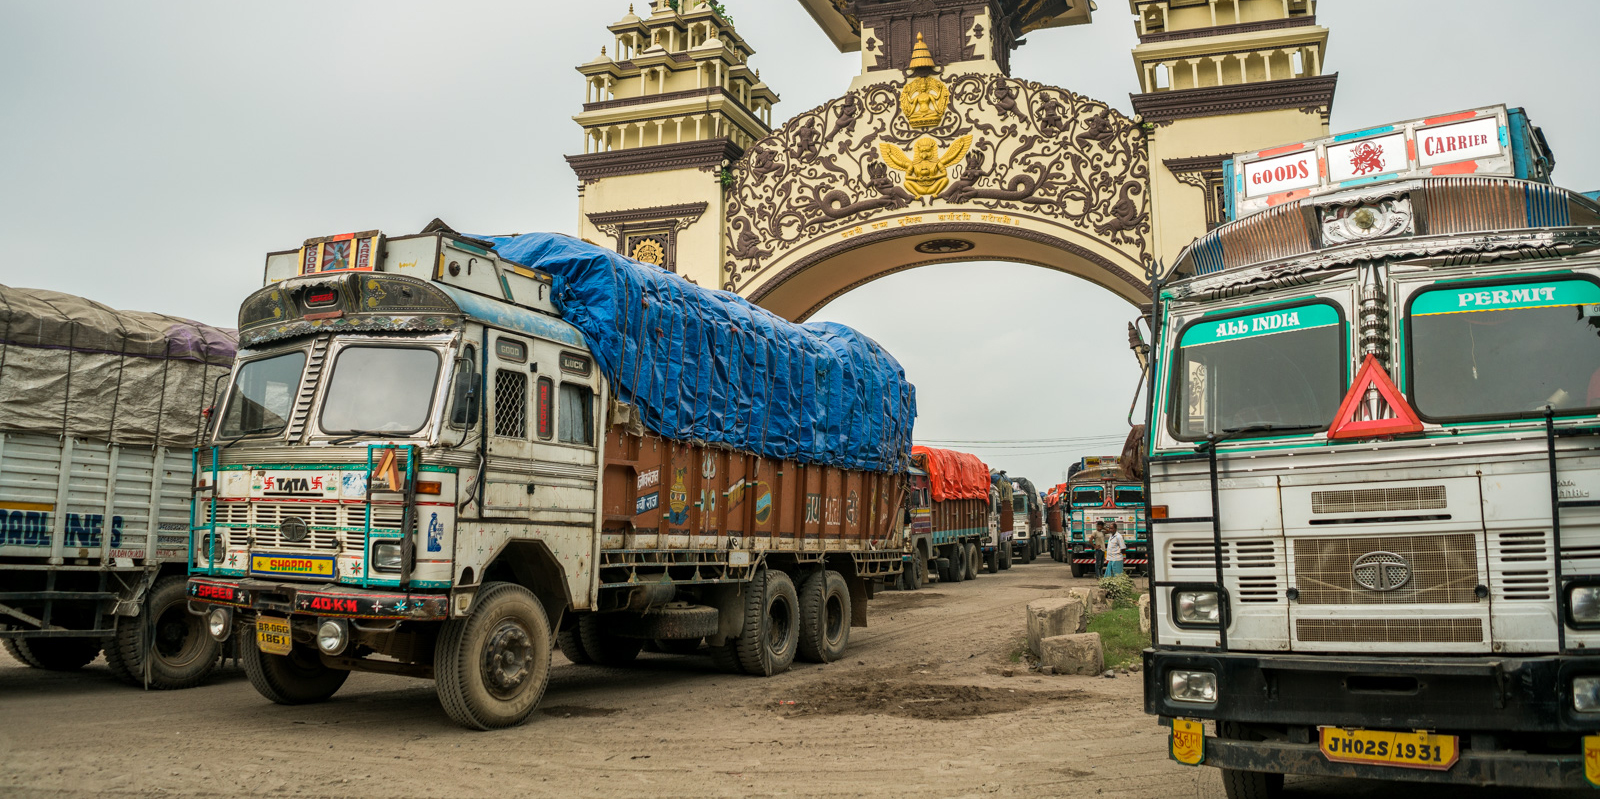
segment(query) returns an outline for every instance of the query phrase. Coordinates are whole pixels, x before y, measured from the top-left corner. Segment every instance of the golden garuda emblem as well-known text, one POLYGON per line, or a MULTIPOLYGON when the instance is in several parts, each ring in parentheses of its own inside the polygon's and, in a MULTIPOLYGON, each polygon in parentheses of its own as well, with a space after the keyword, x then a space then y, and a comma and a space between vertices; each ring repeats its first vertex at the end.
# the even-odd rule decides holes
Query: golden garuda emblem
POLYGON ((880 141, 880 152, 884 161, 905 175, 903 184, 906 189, 918 195, 927 196, 937 195, 947 187, 950 181, 948 172, 949 168, 964 158, 971 146, 972 134, 960 136, 942 155, 936 140, 929 136, 923 136, 914 142, 910 153, 905 152, 895 145, 880 141))
POLYGON ((900 97, 901 110, 913 128, 925 128, 937 126, 944 115, 950 99, 948 88, 939 78, 930 75, 910 78, 903 87, 900 97))

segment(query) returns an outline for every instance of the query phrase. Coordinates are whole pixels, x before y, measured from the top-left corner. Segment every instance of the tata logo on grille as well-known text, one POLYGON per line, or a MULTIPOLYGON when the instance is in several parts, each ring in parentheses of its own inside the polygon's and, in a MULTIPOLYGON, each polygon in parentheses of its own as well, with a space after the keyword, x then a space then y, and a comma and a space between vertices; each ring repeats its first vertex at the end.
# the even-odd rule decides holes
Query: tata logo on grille
POLYGON ((1373 551, 1359 557, 1353 562, 1352 575, 1357 584, 1367 589, 1380 592, 1386 592, 1398 589, 1408 583, 1412 575, 1412 569, 1408 560, 1399 554, 1386 551, 1373 551))
POLYGON ((297 517, 285 517, 280 526, 280 535, 284 541, 292 543, 303 542, 309 534, 309 529, 305 521, 297 517))

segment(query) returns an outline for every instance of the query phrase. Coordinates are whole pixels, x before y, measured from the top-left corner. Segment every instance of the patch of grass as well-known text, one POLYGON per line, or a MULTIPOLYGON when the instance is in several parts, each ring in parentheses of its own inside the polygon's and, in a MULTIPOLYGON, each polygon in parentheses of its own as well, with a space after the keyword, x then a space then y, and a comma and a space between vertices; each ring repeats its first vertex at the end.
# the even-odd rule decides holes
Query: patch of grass
POLYGON ((1142 661, 1142 650, 1151 645, 1149 636, 1139 631, 1139 613, 1136 607, 1118 607, 1091 617, 1086 630, 1100 634, 1107 669, 1115 669, 1142 661))
POLYGON ((1009 653, 1009 661, 1012 663, 1021 663, 1026 652, 1027 643, 1027 639, 1022 639, 1014 649, 1009 653))

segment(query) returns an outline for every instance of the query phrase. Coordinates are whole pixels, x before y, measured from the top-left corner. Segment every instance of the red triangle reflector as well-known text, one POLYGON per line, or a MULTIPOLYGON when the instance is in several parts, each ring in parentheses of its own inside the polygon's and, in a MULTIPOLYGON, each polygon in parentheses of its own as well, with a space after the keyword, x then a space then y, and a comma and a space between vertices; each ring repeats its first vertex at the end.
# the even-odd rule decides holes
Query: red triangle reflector
POLYGON ((1361 366, 1328 431, 1329 439, 1366 438, 1420 432, 1423 428, 1423 423, 1372 354, 1368 354, 1361 366), (1356 417, 1370 389, 1375 389, 1387 407, 1391 417, 1363 420, 1356 417))

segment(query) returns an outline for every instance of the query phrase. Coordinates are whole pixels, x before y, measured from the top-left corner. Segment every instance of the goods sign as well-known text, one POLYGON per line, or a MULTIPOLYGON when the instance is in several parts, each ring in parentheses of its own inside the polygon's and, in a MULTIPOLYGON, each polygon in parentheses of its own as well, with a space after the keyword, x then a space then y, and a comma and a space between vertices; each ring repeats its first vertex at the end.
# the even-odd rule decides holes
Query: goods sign
POLYGON ((1539 130, 1528 122, 1522 110, 1495 106, 1412 120, 1234 155, 1224 166, 1231 219, 1236 219, 1293 200, 1374 182, 1447 175, 1492 175, 1547 182, 1551 159, 1539 130))
POLYGON ((357 233, 349 233, 306 240, 297 257, 301 275, 338 271, 373 271, 383 243, 383 236, 381 232, 375 230, 357 233))

